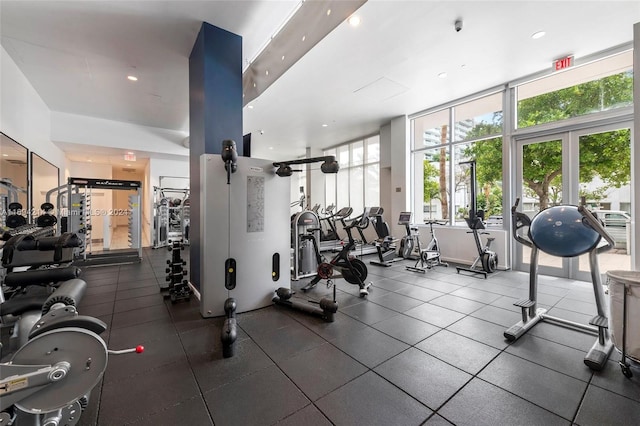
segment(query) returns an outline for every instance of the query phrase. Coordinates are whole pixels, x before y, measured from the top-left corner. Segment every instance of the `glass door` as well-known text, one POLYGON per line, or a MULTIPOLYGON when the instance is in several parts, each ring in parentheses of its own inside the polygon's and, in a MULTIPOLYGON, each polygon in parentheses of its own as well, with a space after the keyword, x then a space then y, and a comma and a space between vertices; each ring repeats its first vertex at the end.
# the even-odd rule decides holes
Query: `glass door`
MULTIPOLYGON (((520 199, 519 210, 532 218, 540 211, 552 206, 564 203, 564 196, 565 166, 563 160, 563 154, 567 141, 567 134, 559 134, 549 136, 518 141, 517 154, 516 196, 520 199)), ((540 273, 548 275, 567 276, 568 272, 566 262, 561 258, 549 255, 541 252, 538 260, 540 273)), ((531 249, 520 244, 516 244, 516 250, 515 265, 518 270, 529 270, 530 257, 531 249)))
MULTIPOLYGON (((574 132, 571 135, 571 143, 578 148, 578 172, 575 178, 578 182, 578 202, 583 200, 590 209, 598 214, 606 229, 615 241, 615 248, 600 255, 598 261, 601 273, 605 273, 609 270, 631 270, 631 225, 631 131, 630 126, 614 125, 574 132)), ((590 269, 588 255, 583 255, 573 262, 571 273, 578 279, 589 279, 590 269)))
MULTIPOLYGON (((632 227, 631 196, 631 123, 619 123, 565 132, 545 136, 518 140, 516 155, 516 195, 520 200, 519 210, 532 218, 540 211, 558 204, 579 205, 583 202, 603 220, 606 229, 617 243, 615 248, 599 256, 600 273, 616 269, 631 270, 632 227)), ((560 258, 541 252, 539 256, 539 269, 542 274, 590 281, 590 271, 588 254, 575 258, 560 258)), ((530 249, 516 243, 514 264, 516 269, 525 271, 529 269, 530 249)))

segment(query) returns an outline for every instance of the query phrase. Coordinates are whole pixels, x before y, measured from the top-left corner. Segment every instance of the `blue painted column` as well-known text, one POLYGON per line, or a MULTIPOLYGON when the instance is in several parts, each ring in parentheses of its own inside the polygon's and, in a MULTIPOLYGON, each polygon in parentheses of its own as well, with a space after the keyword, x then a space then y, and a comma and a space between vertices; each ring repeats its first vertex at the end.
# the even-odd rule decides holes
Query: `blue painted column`
POLYGON ((190 132, 189 136, 190 154, 190 200, 191 204, 190 215, 190 280, 196 288, 200 289, 200 251, 201 247, 200 216, 200 155, 205 154, 220 154, 223 139, 236 140, 238 155, 242 155, 242 37, 207 23, 203 23, 189 58, 190 132))

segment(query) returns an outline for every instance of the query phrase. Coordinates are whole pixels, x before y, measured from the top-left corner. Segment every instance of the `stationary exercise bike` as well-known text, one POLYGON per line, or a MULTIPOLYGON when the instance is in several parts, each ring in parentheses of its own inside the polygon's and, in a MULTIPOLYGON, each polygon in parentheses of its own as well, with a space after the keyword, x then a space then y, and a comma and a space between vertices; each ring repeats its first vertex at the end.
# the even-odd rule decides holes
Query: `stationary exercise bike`
POLYGON ((419 243, 419 233, 417 227, 411 227, 412 212, 401 212, 399 217, 398 224, 405 226, 406 231, 406 235, 402 237, 398 251, 398 256, 408 260, 415 260, 420 257, 414 255, 414 250, 416 250, 419 243))
POLYGON ((447 223, 446 221, 438 220, 428 220, 424 223, 429 225, 430 229, 431 239, 426 248, 422 249, 420 242, 419 235, 416 239, 419 256, 414 266, 407 266, 406 269, 415 272, 425 273, 426 270, 431 269, 435 266, 443 266, 448 267, 448 263, 442 261, 439 245, 435 232, 433 228, 433 224, 443 225, 447 223))
POLYGON ((347 243, 343 245, 341 250, 328 262, 321 256, 314 233, 318 229, 308 229, 309 234, 301 238, 312 241, 316 257, 318 264, 317 273, 310 283, 303 287, 301 291, 308 291, 315 287, 320 280, 326 279, 328 288, 332 285, 332 280, 335 268, 339 271, 344 279, 348 282, 359 286, 359 291, 360 297, 364 297, 368 295, 372 282, 365 283, 368 273, 366 264, 351 254, 356 248, 356 243, 353 237, 352 232, 353 228, 365 229, 368 226, 369 220, 367 215, 363 215, 359 221, 355 221, 344 227, 348 237, 347 243))
POLYGON ((480 210, 476 211, 476 165, 475 161, 470 161, 459 164, 470 164, 471 197, 469 217, 465 218, 468 226, 471 230, 467 232, 473 234, 478 255, 470 267, 456 267, 457 272, 464 271, 482 275, 487 278, 488 273, 492 273, 497 269, 498 261, 497 253, 491 250, 491 243, 496 239, 491 237, 487 237, 487 242, 483 247, 480 237, 483 234, 489 234, 489 232, 481 232, 485 229, 484 220, 484 211, 480 210), (481 269, 477 268, 480 264, 481 269))
POLYGON ((480 236, 481 235, 489 234, 489 232, 480 232, 486 228, 483 221, 484 217, 484 212, 480 210, 476 213, 474 218, 465 218, 470 229, 468 232, 473 234, 478 255, 471 266, 467 268, 463 267, 456 267, 458 273, 461 271, 465 271, 483 275, 486 280, 488 273, 493 273, 497 269, 498 261, 498 256, 495 252, 491 250, 491 245, 495 238, 491 237, 487 237, 487 242, 483 247, 480 236))

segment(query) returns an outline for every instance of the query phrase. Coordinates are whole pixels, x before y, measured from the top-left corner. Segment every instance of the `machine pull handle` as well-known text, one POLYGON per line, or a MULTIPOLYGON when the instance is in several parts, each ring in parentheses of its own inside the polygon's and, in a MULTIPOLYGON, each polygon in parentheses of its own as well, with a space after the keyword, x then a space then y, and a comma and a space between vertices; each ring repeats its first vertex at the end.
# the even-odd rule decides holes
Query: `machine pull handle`
POLYGON ((144 346, 140 345, 139 345, 134 348, 125 349, 121 350, 109 350, 107 351, 109 355, 119 355, 124 354, 136 352, 134 353, 140 353, 144 352, 144 346))

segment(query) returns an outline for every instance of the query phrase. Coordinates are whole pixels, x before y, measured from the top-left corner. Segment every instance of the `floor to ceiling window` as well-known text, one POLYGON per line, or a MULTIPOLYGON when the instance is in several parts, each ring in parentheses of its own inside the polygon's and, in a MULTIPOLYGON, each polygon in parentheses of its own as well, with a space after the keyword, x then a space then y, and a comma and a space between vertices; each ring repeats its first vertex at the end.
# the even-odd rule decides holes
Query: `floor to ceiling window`
POLYGON ((358 215, 362 213, 365 207, 380 206, 380 140, 378 134, 365 139, 356 141, 324 151, 324 155, 335 155, 341 169, 336 175, 325 175, 325 206, 334 205, 338 209, 349 206, 353 209, 354 215, 358 215))
POLYGON ((485 212, 486 217, 502 215, 502 129, 503 125, 502 102, 503 92, 499 91, 431 113, 417 116, 412 119, 412 156, 413 194, 411 207, 417 224, 430 219, 446 220, 450 223, 462 225, 469 212, 471 187, 468 162, 472 160, 476 162, 477 177, 476 181, 477 207, 485 212))
MULTIPOLYGON (((613 53, 607 54, 560 72, 540 74, 534 78, 508 84, 505 91, 497 90, 411 116, 411 208, 417 223, 430 219, 445 219, 452 225, 467 225, 462 219, 469 214, 470 186, 468 161, 475 161, 477 173, 476 186, 477 210, 484 210, 486 224, 504 227, 502 218, 509 214, 510 206, 503 206, 503 202, 513 203, 516 197, 520 199, 520 209, 532 216, 542 209, 562 203, 578 205, 582 202, 601 214, 610 233, 615 236, 616 248, 605 256, 602 269, 630 269, 632 226, 631 196, 633 192, 631 150, 632 144, 633 68, 633 50, 619 49, 613 53), (509 182, 510 193, 503 193, 503 179, 509 182), (512 105, 512 109, 504 113, 505 105, 512 105), (510 139, 502 141, 505 134, 510 139)), ((577 278, 586 278, 585 259, 540 259, 541 270, 546 273, 577 278)), ((512 267, 526 271, 528 260, 526 250, 516 244, 512 267)))
MULTIPOLYGON (((631 217, 631 119, 630 108, 633 103, 632 51, 626 51, 562 72, 515 86, 516 112, 514 139, 516 150, 516 196, 522 199, 523 211, 531 216, 542 209, 559 204, 585 204, 594 211, 599 212, 607 230, 616 240, 616 248, 600 256, 601 273, 614 269, 631 269, 631 220, 613 220, 608 217, 631 217)), ((586 255, 578 258, 554 258, 542 255, 539 261, 541 272, 573 278, 588 279, 589 267, 586 255)), ((516 245, 514 262, 516 267, 524 269, 528 262, 528 250, 516 245)))

